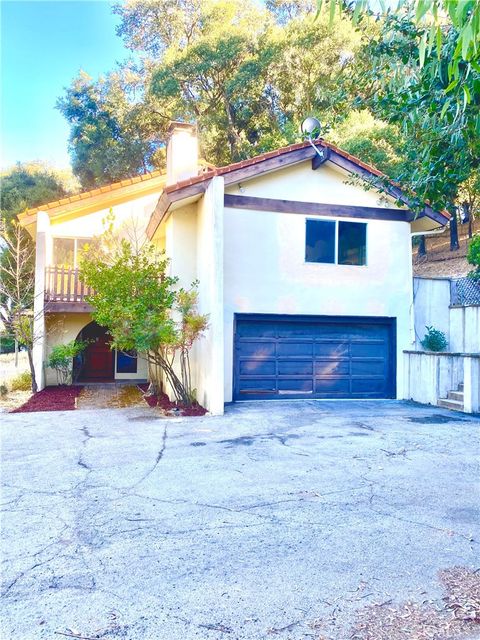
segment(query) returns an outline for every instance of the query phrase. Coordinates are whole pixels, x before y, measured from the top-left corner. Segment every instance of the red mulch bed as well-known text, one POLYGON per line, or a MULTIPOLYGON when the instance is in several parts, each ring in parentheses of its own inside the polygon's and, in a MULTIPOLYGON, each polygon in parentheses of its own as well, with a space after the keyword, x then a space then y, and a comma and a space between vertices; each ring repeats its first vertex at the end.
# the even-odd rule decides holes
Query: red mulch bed
POLYGON ((27 402, 11 411, 11 413, 33 412, 52 411, 64 411, 76 409, 75 400, 79 395, 84 386, 79 385, 74 385, 70 386, 55 386, 47 387, 41 391, 31 396, 27 402))
MULTIPOLYGON (((171 401, 165 393, 161 393, 157 396, 153 395, 148 397, 144 395, 144 399, 151 408, 157 406, 165 411, 170 411, 176 409, 179 411, 179 415, 186 416, 203 416, 208 411, 197 403, 190 406, 187 406, 171 401)), ((138 385, 141 390, 145 392, 149 386, 148 384, 138 385)))

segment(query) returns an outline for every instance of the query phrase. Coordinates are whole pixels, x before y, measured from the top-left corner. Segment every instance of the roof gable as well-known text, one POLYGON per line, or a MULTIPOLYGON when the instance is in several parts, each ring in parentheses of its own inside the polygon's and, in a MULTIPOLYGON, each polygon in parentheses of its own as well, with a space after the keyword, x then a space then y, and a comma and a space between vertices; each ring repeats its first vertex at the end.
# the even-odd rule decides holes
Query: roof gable
POLYGON ((83 216, 105 208, 131 200, 157 191, 161 192, 164 188, 166 183, 166 174, 160 171, 156 171, 124 180, 45 204, 35 208, 29 209, 18 216, 20 222, 24 227, 35 223, 37 213, 41 211, 47 212, 51 220, 64 219, 70 219, 83 216))
MULTIPOLYGON (((306 160, 312 160, 312 170, 317 169, 323 162, 327 161, 348 172, 371 182, 381 184, 388 195, 408 207, 410 202, 399 186, 392 181, 382 172, 332 144, 321 139, 314 143, 306 142, 295 144, 253 157, 249 159, 222 167, 209 169, 200 175, 170 185, 165 188, 151 217, 147 230, 148 238, 152 237, 173 203, 203 194, 214 176, 222 176, 225 181, 225 186, 259 176, 265 173, 275 171, 306 160), (319 160, 319 156, 314 147, 323 151, 324 159, 319 160)), ((440 225, 446 224, 451 216, 446 211, 438 212, 426 204, 422 215, 430 218, 440 225)))

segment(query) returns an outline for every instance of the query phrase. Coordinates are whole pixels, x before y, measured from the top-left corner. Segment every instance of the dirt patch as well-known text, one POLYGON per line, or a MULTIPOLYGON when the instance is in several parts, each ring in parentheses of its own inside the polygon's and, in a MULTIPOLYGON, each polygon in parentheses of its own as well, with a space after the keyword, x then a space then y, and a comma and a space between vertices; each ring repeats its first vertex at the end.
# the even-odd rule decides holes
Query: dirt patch
POLYGON ((41 391, 31 396, 25 403, 11 411, 13 413, 51 411, 66 411, 76 409, 76 401, 83 387, 78 385, 64 386, 47 387, 41 391))
POLYGON ((78 400, 78 409, 99 409, 116 408, 139 407, 144 406, 142 390, 136 385, 124 384, 95 384, 97 385, 85 386, 78 400))
MULTIPOLYGON (((466 256, 468 245, 470 240, 468 237, 468 224, 458 224, 459 245, 459 249, 454 251, 450 251, 450 232, 448 228, 443 233, 436 236, 426 236, 425 240, 427 251, 427 256, 418 256, 418 246, 413 249, 413 271, 415 276, 434 277, 465 277, 473 267, 467 261, 466 256)), ((474 221, 474 233, 480 232, 480 220, 474 221)))
POLYGON ((143 397, 140 389, 136 386, 122 386, 117 389, 117 393, 110 398, 106 405, 110 408, 122 408, 134 406, 143 406, 143 397))
POLYGON ((151 407, 159 407, 165 415, 172 416, 186 416, 191 417, 202 416, 207 413, 206 409, 197 403, 187 406, 181 404, 176 402, 172 402, 164 392, 157 395, 153 394, 150 395, 146 393, 150 385, 143 384, 138 386, 144 393, 143 397, 146 403, 151 407))
POLYGON ((439 578, 446 594, 441 603, 426 600, 421 602, 408 602, 401 604, 395 604, 392 599, 366 606, 357 611, 352 625, 347 634, 336 626, 335 609, 329 619, 314 620, 309 626, 317 631, 316 640, 338 640, 348 638, 352 640, 438 640, 471 639, 480 637, 480 574, 465 567, 455 567, 439 572, 439 578))
POLYGON ((8 411, 10 412, 24 404, 25 404, 32 394, 31 395, 31 391, 10 391, 5 395, 0 397, 0 411, 8 411))

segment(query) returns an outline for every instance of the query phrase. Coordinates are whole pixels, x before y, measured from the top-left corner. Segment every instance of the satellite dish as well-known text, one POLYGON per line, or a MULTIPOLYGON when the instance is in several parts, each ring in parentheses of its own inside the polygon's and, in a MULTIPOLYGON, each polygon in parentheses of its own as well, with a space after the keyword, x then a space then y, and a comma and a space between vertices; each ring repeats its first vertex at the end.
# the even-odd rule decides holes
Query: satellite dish
POLYGON ((309 116, 303 121, 301 125, 301 130, 303 134, 307 135, 310 139, 315 132, 316 138, 320 132, 321 126, 320 122, 317 118, 309 116))

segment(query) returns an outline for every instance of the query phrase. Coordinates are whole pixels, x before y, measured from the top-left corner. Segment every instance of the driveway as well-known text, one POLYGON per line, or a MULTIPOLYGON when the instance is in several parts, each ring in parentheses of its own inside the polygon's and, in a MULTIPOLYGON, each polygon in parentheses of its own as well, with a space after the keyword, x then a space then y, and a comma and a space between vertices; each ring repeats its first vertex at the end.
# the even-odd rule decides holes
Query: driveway
MULTIPOLYGON (((463 566, 467 580, 479 562, 478 503, 479 420, 444 410, 396 401, 333 402, 289 401, 229 406, 224 417, 164 419, 147 407, 73 412, 2 415, 3 537, 3 638, 24 640, 68 637, 161 640, 272 638, 376 638, 374 627, 364 626, 367 615, 394 615, 399 606, 442 608, 441 571, 463 566), (353 637, 352 625, 364 630, 353 637)), ((381 638, 434 637, 390 634, 381 638)))

